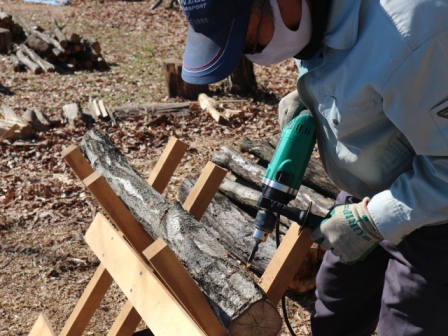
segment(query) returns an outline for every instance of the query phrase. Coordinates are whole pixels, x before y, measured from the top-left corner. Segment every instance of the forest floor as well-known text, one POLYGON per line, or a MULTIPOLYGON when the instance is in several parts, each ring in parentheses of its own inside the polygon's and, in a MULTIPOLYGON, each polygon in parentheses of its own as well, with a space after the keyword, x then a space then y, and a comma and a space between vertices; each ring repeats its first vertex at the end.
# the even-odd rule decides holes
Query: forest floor
MULTIPOLYGON (((44 73, 37 75, 28 71, 14 72, 8 56, 0 53, 0 103, 9 106, 19 115, 30 109, 41 108, 53 123, 48 131, 38 133, 29 141, 2 141, 0 147, 0 335, 27 335, 41 312, 46 314, 55 332, 59 333, 100 262, 82 239, 95 214, 103 210, 61 157, 61 152, 71 144, 78 144, 90 126, 106 132, 130 162, 144 177, 148 177, 170 137, 174 136, 188 144, 189 148, 165 193, 167 199, 175 199, 179 184, 186 176, 199 174, 221 145, 236 146, 243 136, 256 140, 268 139, 280 131, 277 122, 277 106, 279 99, 296 88, 297 69, 292 59, 272 67, 254 67, 259 89, 246 97, 225 93, 220 83, 210 87, 214 98, 231 108, 243 110, 245 115, 224 125, 217 124, 206 112, 197 107, 188 117, 170 116, 162 122, 154 123, 151 115, 123 118, 114 125, 102 119, 91 126, 79 119, 73 128, 60 120, 63 105, 77 102, 84 109, 91 98, 102 99, 109 106, 180 102, 185 100, 168 98, 163 73, 163 61, 168 58, 181 59, 187 30, 186 22, 177 4, 170 10, 166 1, 154 10, 150 10, 152 1, 73 1, 69 6, 55 6, 12 0, 0 0, 0 10, 21 19, 31 26, 37 25, 51 31, 53 17, 64 26, 64 31, 77 33, 86 38, 97 38, 101 44, 103 56, 111 67, 106 71, 77 71, 73 73, 44 73)), ((86 335, 105 335, 126 299, 117 286, 113 284, 86 330, 86 335)), ((309 335, 309 317, 315 293, 309 292, 304 294, 291 294, 287 303, 289 319, 297 335, 309 335)), ((284 326, 282 335, 289 335, 284 326)), ((146 327, 142 321, 138 329, 146 327)))

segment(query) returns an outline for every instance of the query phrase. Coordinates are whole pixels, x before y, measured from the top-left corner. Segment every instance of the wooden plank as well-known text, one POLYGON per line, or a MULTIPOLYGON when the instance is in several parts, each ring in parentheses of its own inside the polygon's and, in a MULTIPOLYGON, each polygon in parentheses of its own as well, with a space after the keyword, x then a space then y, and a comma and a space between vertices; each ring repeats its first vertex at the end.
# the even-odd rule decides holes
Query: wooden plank
POLYGON ((300 226, 296 223, 293 222, 280 244, 259 282, 260 287, 265 291, 268 297, 275 305, 279 303, 289 284, 299 269, 313 243, 310 237, 310 229, 305 227, 299 235, 300 226))
POLYGON ((157 273, 169 287, 172 293, 176 296, 179 301, 208 336, 220 336, 227 335, 221 324, 212 310, 205 296, 174 253, 164 241, 159 238, 144 251, 143 253, 153 266, 157 273))
POLYGON ((138 326, 141 320, 140 316, 129 300, 125 304, 108 333, 107 336, 127 336, 132 335, 138 326))
POLYGON ((108 116, 108 114, 104 104, 104 101, 101 99, 97 101, 97 105, 101 113, 101 115, 103 118, 107 118, 108 116))
POLYGON ((209 161, 201 174, 192 190, 182 206, 187 211, 188 211, 199 221, 202 217, 209 204, 218 190, 220 185, 227 173, 226 170, 209 161))
POLYGON ((33 326, 31 332, 30 330, 29 336, 54 336, 56 335, 53 330, 47 318, 44 314, 41 313, 36 321, 33 326))
POLYGON ((98 308, 104 296, 111 285, 113 280, 109 273, 102 264, 100 264, 72 313, 66 322, 59 336, 81 336, 85 329, 97 308, 98 308))
POLYGON ((72 144, 61 152, 62 156, 65 160, 70 166, 81 181, 83 180, 93 173, 94 171, 89 162, 84 156, 78 146, 72 144))
POLYGON ((119 229, 134 248, 141 256, 142 251, 154 241, 154 240, 137 221, 113 190, 104 178, 99 172, 96 171, 83 181, 84 183, 92 193, 100 204, 112 219, 119 229))
POLYGON ((118 233, 102 214, 98 213, 87 232, 84 239, 103 264, 131 303, 155 335, 205 335, 199 327, 190 316, 182 307, 159 279, 155 275, 150 267, 118 233))
POLYGON ((162 193, 166 187, 168 183, 176 168, 180 162, 188 147, 188 145, 177 139, 173 137, 171 137, 163 152, 154 168, 149 177, 147 181, 152 187, 160 193, 162 193))

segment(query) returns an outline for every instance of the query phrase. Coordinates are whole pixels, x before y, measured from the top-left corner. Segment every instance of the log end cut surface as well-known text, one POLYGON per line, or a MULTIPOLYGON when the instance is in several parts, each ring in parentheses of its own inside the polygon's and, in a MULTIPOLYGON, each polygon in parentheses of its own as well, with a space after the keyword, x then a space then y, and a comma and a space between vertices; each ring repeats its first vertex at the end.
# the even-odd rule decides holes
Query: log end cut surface
POLYGON ((271 303, 265 300, 261 300, 251 304, 249 308, 242 314, 235 319, 234 319, 231 327, 229 331, 229 335, 234 336, 252 335, 263 336, 275 336, 279 334, 282 326, 282 320, 276 307, 271 303))

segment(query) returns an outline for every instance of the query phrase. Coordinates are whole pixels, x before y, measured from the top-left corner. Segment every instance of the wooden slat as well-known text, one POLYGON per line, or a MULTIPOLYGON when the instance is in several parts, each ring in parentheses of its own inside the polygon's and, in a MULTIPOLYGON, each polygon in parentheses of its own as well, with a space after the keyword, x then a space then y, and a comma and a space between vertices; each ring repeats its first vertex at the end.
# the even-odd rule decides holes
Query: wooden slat
POLYGON ((207 164, 183 205, 183 208, 188 211, 199 221, 202 217, 209 204, 218 190, 220 185, 227 173, 227 171, 211 162, 208 162, 207 164))
POLYGON ((132 335, 138 326, 141 320, 140 316, 129 300, 125 304, 120 313, 116 319, 109 332, 106 336, 127 336, 132 335))
POLYGON ((284 237, 259 282, 260 287, 265 291, 268 297, 274 304, 278 304, 287 289, 289 284, 300 267, 311 247, 313 242, 310 238, 310 229, 305 227, 299 236, 300 226, 296 223, 293 222, 284 237))
POLYGON ((107 270, 100 264, 76 306, 68 320, 66 322, 59 336, 77 336, 82 334, 96 310, 99 306, 104 296, 111 285, 113 280, 107 270))
POLYGON ((142 318, 147 324, 155 335, 206 335, 182 307, 159 279, 155 275, 152 270, 140 257, 136 252, 118 233, 102 214, 98 213, 95 218, 85 236, 86 242, 97 256, 142 318))
POLYGON ((78 146, 72 144, 64 150, 62 152, 62 156, 65 160, 70 166, 81 181, 83 180, 93 173, 94 171, 87 159, 84 156, 78 146))
POLYGON ((154 168, 149 177, 147 181, 154 189, 160 193, 162 193, 166 187, 170 179, 181 160, 183 156, 188 148, 188 145, 177 139, 173 137, 171 137, 163 152, 154 168))
POLYGON ((201 327, 208 336, 221 336, 226 335, 225 331, 209 304, 205 296, 174 253, 163 240, 159 238, 144 251, 143 253, 154 267, 158 274, 164 281, 186 310, 201 327))
POLYGON ((140 255, 145 248, 151 244, 154 240, 135 219, 128 209, 116 194, 105 179, 99 172, 96 171, 83 181, 84 183, 92 193, 120 230, 129 242, 140 255))
POLYGON ((36 321, 33 326, 31 332, 30 330, 29 336, 55 336, 55 334, 47 318, 44 314, 41 313, 36 321))

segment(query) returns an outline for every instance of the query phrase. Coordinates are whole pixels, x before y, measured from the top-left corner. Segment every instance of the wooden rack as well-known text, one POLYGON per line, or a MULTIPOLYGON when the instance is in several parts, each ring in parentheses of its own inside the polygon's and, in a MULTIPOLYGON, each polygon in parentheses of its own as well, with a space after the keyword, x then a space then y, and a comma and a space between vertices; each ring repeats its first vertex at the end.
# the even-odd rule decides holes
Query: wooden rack
MULTIPOLYGON (((85 236, 85 240, 101 262, 60 333, 60 336, 81 336, 114 280, 127 297, 127 301, 110 329, 108 335, 133 335, 142 318, 154 335, 226 335, 225 331, 210 307, 205 296, 172 251, 162 239, 155 239, 149 235, 135 219, 101 174, 93 169, 78 147, 73 144, 62 152, 62 156, 94 196, 113 222, 109 222, 104 215, 98 212, 85 236)), ((299 224, 293 223, 286 234, 259 282, 260 286, 274 304, 278 304, 292 279, 298 270, 312 244, 309 235, 309 229, 304 229, 299 235, 299 224)), ((199 221, 213 198, 226 174, 226 170, 208 162, 197 182, 182 206, 199 221)), ((147 181, 159 193, 163 192, 186 151, 188 146, 175 138, 171 138, 147 181)), ((56 335, 45 315, 41 313, 28 336, 52 336, 56 335)))

